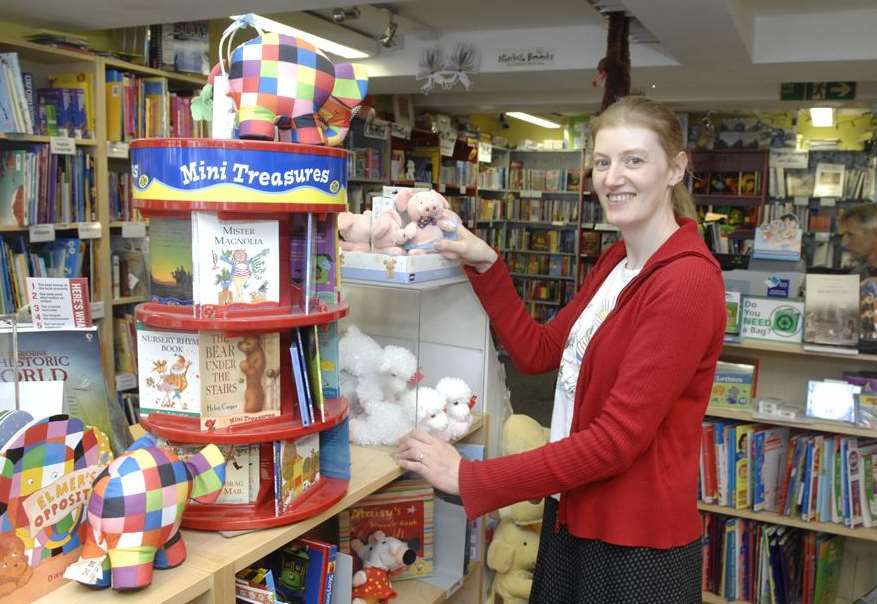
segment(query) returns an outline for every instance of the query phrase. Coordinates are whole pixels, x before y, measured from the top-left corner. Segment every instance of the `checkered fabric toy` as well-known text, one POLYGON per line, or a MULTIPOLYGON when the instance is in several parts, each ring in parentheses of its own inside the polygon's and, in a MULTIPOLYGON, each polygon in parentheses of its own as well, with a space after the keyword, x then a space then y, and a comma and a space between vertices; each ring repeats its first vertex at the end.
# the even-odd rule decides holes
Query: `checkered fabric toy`
POLYGON ((112 456, 105 437, 101 443, 97 429, 86 427, 81 420, 64 415, 57 415, 31 422, 20 429, 1 450, 0 461, 0 533, 13 534, 22 542, 29 567, 35 568, 44 559, 73 551, 80 546, 80 524, 85 501, 79 502, 75 489, 75 479, 69 478, 73 473, 97 465, 105 465, 112 456), (46 501, 58 492, 48 488, 53 485, 64 485, 65 478, 74 484, 60 487, 66 495, 63 506, 47 506, 46 515, 38 519, 28 508, 30 495, 47 488, 46 501), (31 522, 43 521, 41 527, 38 522, 32 529, 31 522))
MULTIPOLYGON (((273 33, 267 33, 241 44, 232 53, 228 75, 230 94, 238 111, 239 139, 275 140, 275 127, 291 130, 290 140, 297 143, 339 145, 347 133, 354 108, 361 104, 366 95, 368 80, 364 66, 347 63, 335 64, 321 51, 305 41, 289 36, 273 33)), ((211 77, 219 73, 220 68, 218 64, 213 70, 211 77)))
POLYGON ((225 460, 216 445, 209 445, 184 462, 168 450, 157 448, 155 436, 147 435, 137 440, 129 449, 110 464, 96 479, 87 509, 89 525, 80 559, 68 569, 64 576, 91 586, 127 590, 147 587, 152 581, 153 568, 164 569, 176 567, 186 559, 186 550, 179 528, 183 513, 190 498, 203 503, 212 503, 219 497, 225 480, 225 460))

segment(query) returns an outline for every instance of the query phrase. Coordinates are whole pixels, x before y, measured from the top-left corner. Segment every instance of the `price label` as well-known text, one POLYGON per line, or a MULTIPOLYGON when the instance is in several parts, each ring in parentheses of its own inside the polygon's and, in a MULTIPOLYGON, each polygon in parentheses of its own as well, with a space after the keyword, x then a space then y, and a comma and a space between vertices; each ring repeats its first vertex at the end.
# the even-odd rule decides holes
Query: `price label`
POLYGON ((837 203, 837 198, 831 197, 824 197, 820 199, 820 207, 835 207, 837 203))
POLYGON ((441 156, 446 157, 453 157, 454 148, 456 143, 456 137, 448 136, 443 134, 439 134, 440 152, 441 156))
POLYGON ((99 239, 101 236, 101 226, 100 222, 89 222, 87 223, 80 223, 78 226, 78 237, 81 239, 99 239))
POLYGON ((112 142, 108 144, 107 151, 107 156, 111 158, 127 159, 129 155, 129 144, 126 142, 112 142))
POLYGON ((391 130, 391 135, 392 137, 406 140, 410 140, 412 132, 411 128, 395 122, 392 122, 390 126, 391 130))
POLYGON ((91 311, 92 319, 100 319, 104 317, 104 301, 99 301, 97 302, 91 302, 91 311))
POLYGON ((138 386, 136 376, 131 373, 116 374, 116 391, 123 391, 133 389, 138 386))
POLYGON ((122 238, 134 238, 138 239, 146 237, 146 228, 145 223, 135 222, 127 223, 122 225, 122 238))
POLYGON ((50 153, 57 155, 75 155, 76 147, 74 139, 69 137, 54 136, 50 138, 50 153))
POLYGON ((490 143, 478 142, 478 162, 490 163, 492 160, 492 146, 490 143))
POLYGON ((534 190, 520 190, 520 197, 535 198, 542 198, 542 191, 534 190))
POLYGON ((31 225, 29 228, 29 238, 31 242, 45 242, 54 241, 56 237, 55 234, 55 228, 54 224, 40 224, 38 225, 31 225))
POLYGON ((794 205, 796 206, 805 207, 809 206, 809 198, 807 197, 795 197, 794 200, 794 205))

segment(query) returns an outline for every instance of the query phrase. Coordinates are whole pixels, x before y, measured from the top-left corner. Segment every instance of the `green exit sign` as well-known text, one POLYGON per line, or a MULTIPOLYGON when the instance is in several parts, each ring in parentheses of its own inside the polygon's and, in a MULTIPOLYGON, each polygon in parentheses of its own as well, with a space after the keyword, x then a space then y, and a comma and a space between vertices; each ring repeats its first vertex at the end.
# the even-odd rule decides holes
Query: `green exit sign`
POLYGON ((855 100, 856 82, 787 82, 781 84, 781 100, 799 101, 810 100, 855 100))

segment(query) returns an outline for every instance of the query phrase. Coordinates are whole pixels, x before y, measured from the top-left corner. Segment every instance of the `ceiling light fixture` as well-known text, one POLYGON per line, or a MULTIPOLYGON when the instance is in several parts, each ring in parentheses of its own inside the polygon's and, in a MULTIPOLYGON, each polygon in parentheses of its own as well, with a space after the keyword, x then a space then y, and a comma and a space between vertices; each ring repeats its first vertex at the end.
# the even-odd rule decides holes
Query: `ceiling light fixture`
POLYGON ((360 17, 360 9, 357 7, 353 7, 347 8, 339 7, 332 10, 332 21, 337 24, 340 24, 349 19, 356 19, 360 17))
MULTIPOLYGON (((369 57, 368 53, 298 29, 293 27, 258 15, 252 14, 248 16, 248 20, 253 26, 269 32, 292 36, 308 42, 321 50, 346 59, 364 59, 369 57)), ((241 14, 229 18, 233 20, 241 19, 241 14)))
POLYGON ((834 126, 835 113, 833 107, 815 107, 809 109, 812 125, 815 127, 830 127, 834 126))
POLYGON ((378 42, 385 48, 393 47, 398 25, 394 19, 393 12, 387 8, 381 9, 386 13, 388 21, 385 29, 382 35, 378 38, 378 42))
POLYGON ((506 112, 505 115, 523 121, 546 128, 561 128, 560 124, 523 112, 506 112))

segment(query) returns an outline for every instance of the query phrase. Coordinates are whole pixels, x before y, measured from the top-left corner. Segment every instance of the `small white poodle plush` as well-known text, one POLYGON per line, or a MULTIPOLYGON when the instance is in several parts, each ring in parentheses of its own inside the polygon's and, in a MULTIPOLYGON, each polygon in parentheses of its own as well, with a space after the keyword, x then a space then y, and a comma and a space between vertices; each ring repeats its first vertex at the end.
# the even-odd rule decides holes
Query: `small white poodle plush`
POLYGON ((404 347, 387 345, 376 359, 376 365, 375 369, 360 376, 356 389, 356 395, 359 401, 380 401, 397 402, 402 394, 418 380, 417 360, 413 353, 404 347))
POLYGON ((356 390, 361 376, 375 372, 383 351, 380 345, 372 338, 364 333, 354 325, 350 325, 339 341, 339 360, 341 396, 347 400, 351 413, 357 413, 359 409, 356 390))
POLYGON ((410 390, 405 393, 402 399, 402 406, 405 410, 411 424, 426 430, 430 433, 440 437, 448 428, 448 417, 445 411, 445 398, 435 389, 425 386, 421 386, 415 390, 410 390))
POLYGON ((362 404, 363 412, 359 415, 350 419, 349 430, 351 442, 361 445, 382 445, 395 446, 401 438, 413 428, 406 412, 397 402, 375 401, 362 404))
POLYGON ((471 389, 462 379, 453 377, 444 377, 436 384, 436 390, 447 400, 445 409, 449 420, 446 432, 438 437, 448 441, 457 440, 466 434, 474 419, 471 412, 476 402, 476 396, 472 393, 471 389))

